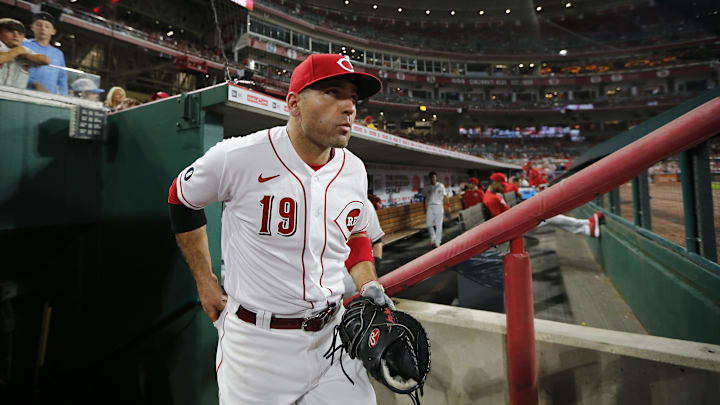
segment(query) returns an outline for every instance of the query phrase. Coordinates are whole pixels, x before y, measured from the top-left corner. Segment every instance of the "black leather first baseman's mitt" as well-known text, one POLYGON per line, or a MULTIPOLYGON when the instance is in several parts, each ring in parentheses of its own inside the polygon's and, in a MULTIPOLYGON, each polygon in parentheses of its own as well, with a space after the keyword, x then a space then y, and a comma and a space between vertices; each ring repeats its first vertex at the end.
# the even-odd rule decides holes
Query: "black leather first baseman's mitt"
POLYGON ((360 359, 371 376, 385 385, 396 393, 409 394, 417 404, 430 367, 430 347, 427 335, 423 327, 415 318, 404 312, 392 310, 386 306, 380 307, 374 304, 372 300, 360 296, 349 304, 338 327, 341 340, 350 357, 360 359))

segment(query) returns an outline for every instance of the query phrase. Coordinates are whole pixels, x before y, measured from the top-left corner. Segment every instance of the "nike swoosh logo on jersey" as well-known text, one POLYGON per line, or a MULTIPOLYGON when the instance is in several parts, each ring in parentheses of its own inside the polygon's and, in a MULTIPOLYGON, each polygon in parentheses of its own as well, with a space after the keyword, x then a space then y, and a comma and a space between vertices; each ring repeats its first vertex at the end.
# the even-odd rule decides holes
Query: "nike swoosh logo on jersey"
POLYGON ((263 178, 261 173, 258 178, 258 182, 261 182, 259 183, 265 182, 280 176, 281 175, 277 175, 269 177, 263 178))

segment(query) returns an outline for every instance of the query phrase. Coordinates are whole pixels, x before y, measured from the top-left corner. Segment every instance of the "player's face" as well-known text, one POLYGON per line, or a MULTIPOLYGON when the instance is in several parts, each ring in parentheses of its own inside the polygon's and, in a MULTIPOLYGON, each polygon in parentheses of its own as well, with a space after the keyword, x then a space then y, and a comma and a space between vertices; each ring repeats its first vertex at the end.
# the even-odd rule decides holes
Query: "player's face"
POLYGON ((322 148, 337 147, 343 148, 347 146, 351 135, 351 129, 357 112, 356 107, 358 96, 356 85, 345 79, 329 79, 312 85, 301 92, 298 104, 300 111, 300 124, 305 137, 322 148))
POLYGON ((14 30, 0 29, 0 39, 4 44, 10 48, 14 48, 21 45, 25 35, 18 31, 14 30))
POLYGON ((52 23, 48 21, 39 19, 32 23, 31 28, 35 36, 35 39, 41 41, 45 40, 49 40, 54 34, 55 36, 56 31, 52 23))
POLYGON ((437 183, 437 175, 431 175, 430 178, 431 184, 434 185, 437 183))

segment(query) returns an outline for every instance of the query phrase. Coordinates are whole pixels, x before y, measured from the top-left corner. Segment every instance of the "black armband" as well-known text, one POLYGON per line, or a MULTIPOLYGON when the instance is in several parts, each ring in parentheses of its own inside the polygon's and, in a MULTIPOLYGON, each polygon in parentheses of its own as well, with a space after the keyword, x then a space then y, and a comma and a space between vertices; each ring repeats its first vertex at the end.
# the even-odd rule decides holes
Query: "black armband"
POLYGON ((188 232, 201 227, 207 223, 206 217, 203 209, 198 210, 194 210, 182 205, 180 205, 169 203, 169 215, 171 227, 174 234, 188 232))
POLYGON ((380 271, 381 261, 382 263, 382 258, 378 257, 374 257, 374 261, 376 273, 380 271))

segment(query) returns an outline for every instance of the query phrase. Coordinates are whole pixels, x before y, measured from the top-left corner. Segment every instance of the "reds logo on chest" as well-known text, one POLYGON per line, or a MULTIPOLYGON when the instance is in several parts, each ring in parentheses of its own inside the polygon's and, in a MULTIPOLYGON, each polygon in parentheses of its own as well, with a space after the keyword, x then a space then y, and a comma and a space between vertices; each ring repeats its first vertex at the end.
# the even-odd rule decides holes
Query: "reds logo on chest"
POLYGON ((364 208, 364 203, 360 201, 351 201, 344 207, 334 221, 346 239, 348 239, 350 235, 354 230, 357 231, 356 227, 360 224, 361 215, 364 208))

